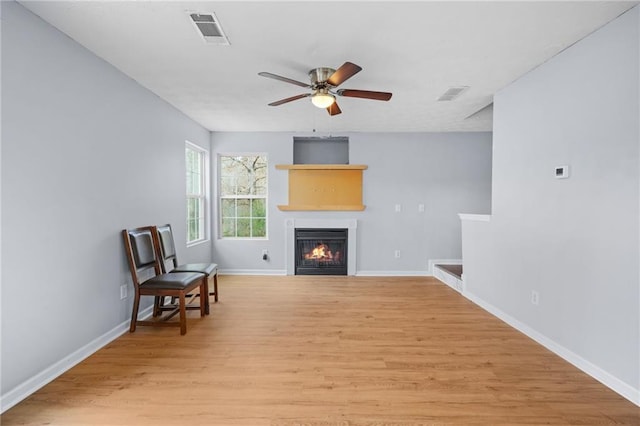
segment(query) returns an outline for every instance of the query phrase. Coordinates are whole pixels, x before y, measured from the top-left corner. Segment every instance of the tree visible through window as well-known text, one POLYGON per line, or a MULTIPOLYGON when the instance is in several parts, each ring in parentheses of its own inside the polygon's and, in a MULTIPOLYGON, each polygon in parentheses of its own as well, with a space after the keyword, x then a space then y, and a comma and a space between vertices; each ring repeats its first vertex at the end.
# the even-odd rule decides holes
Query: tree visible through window
POLYGON ((198 147, 187 142, 185 151, 186 157, 186 182, 187 204, 187 244, 205 240, 206 220, 206 152, 198 147))
POLYGON ((266 222, 267 200, 267 158, 263 155, 220 155, 219 179, 220 189, 220 207, 221 237, 226 238, 263 238, 267 237, 266 222))

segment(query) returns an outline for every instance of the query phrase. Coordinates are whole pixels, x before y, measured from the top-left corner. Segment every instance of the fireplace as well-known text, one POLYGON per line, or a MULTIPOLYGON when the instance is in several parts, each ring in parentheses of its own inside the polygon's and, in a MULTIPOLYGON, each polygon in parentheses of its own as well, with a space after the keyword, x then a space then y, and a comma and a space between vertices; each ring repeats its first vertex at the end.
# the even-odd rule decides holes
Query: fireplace
POLYGON ((285 218, 285 232, 284 247, 286 275, 294 275, 296 272, 296 242, 295 233, 296 229, 347 229, 347 274, 349 276, 355 276, 357 268, 356 261, 357 257, 358 221, 352 218, 311 218, 285 218))
POLYGON ((295 275, 347 275, 348 269, 347 257, 348 251, 347 243, 348 239, 348 229, 329 229, 315 228, 313 229, 295 228, 295 275))

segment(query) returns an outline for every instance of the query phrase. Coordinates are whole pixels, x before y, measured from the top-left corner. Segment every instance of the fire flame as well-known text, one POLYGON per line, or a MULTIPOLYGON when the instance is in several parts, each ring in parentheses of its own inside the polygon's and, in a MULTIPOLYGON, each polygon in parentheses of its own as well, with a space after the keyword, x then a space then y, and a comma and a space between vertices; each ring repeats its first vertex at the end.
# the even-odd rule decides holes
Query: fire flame
POLYGON ((314 248, 311 252, 305 254, 305 259, 312 259, 329 260, 333 260, 333 255, 328 246, 324 244, 320 244, 314 248))

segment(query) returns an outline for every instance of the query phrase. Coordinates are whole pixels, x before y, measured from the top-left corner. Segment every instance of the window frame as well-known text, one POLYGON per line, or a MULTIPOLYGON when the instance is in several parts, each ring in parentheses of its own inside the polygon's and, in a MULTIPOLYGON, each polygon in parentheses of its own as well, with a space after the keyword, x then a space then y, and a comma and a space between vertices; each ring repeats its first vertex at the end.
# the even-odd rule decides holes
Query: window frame
POLYGON ((269 158, 267 153, 263 152, 221 152, 217 154, 216 168, 217 166, 216 186, 217 192, 216 196, 217 208, 217 227, 218 225, 217 239, 224 240, 234 240, 249 241, 268 240, 269 235, 268 226, 269 222, 268 218, 269 214, 268 202, 269 196, 269 190, 268 186, 269 180, 269 158), (237 157, 239 156, 244 157, 254 157, 259 156, 265 158, 266 168, 265 172, 267 183, 265 187, 265 195, 222 196, 222 157, 237 157), (264 200, 265 208, 265 236, 255 237, 252 236, 246 237, 233 236, 233 237, 224 236, 223 219, 223 208, 222 203, 223 199, 260 199, 264 200))
POLYGON ((185 181, 186 233, 185 237, 186 241, 186 246, 190 247, 204 243, 210 240, 209 225, 210 221, 209 206, 209 150, 188 141, 185 141, 185 181), (188 192, 187 167, 187 149, 196 152, 200 157, 201 172, 200 186, 202 190, 200 194, 191 194, 188 192), (189 201, 194 198, 200 200, 201 215, 202 225, 200 238, 189 241, 189 216, 188 212, 189 201))

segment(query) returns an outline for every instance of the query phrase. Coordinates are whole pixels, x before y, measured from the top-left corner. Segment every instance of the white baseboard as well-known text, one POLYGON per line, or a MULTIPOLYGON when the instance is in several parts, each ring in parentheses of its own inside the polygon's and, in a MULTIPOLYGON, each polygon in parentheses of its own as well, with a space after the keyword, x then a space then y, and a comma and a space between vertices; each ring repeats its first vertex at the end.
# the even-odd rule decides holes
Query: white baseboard
MULTIPOLYGON (((4 394, 0 398, 0 412, 4 412, 14 406, 70 369, 111 342, 129 331, 130 321, 127 320, 62 359, 4 394)), ((150 306, 139 313, 138 318, 143 319, 151 316, 153 306, 150 306)))
POLYGON ((249 275, 256 276, 254 275, 277 276, 281 276, 286 275, 286 270, 269 270, 247 269, 219 269, 218 271, 219 275, 249 275))
POLYGON ((419 277, 428 276, 432 275, 427 271, 357 271, 355 276, 364 276, 362 277, 369 276, 374 277, 378 276, 382 277, 405 276, 421 276, 419 277))
MULTIPOLYGON (((287 275, 285 270, 266 270, 244 269, 225 269, 223 270, 219 270, 219 275, 250 275, 254 276, 259 275, 280 276, 287 275)), ((428 271, 357 271, 355 275, 358 276, 432 276, 428 271)))
POLYGON ((533 329, 527 325, 512 317, 496 307, 470 292, 466 291, 462 294, 468 299, 517 330, 521 332, 584 372, 619 394, 636 405, 640 407, 640 389, 636 389, 607 372, 542 334, 533 329))

